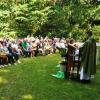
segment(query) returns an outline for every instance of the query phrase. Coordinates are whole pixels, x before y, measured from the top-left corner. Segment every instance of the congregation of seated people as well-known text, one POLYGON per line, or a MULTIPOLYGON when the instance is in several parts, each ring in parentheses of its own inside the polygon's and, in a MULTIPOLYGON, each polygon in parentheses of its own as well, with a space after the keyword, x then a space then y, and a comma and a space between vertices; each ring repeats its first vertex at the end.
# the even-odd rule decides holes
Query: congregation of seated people
POLYGON ((43 55, 42 56, 50 54, 56 53, 57 50, 69 48, 68 47, 69 40, 67 40, 63 38, 62 39, 58 38, 53 38, 51 39, 47 37, 43 38, 44 37, 37 38, 39 37, 30 37, 28 36, 27 38, 19 39, 15 40, 5 39, 0 40, 0 68, 3 67, 10 65, 13 65, 11 64, 16 65, 17 63, 21 63, 20 62, 19 58, 22 57, 35 57, 39 55, 43 55))
POLYGON ((8 65, 14 64, 15 65, 18 63, 20 63, 19 58, 20 55, 17 48, 17 44, 15 49, 14 45, 13 47, 13 43, 10 43, 6 41, 0 41, 0 68, 3 67, 4 67, 8 65))

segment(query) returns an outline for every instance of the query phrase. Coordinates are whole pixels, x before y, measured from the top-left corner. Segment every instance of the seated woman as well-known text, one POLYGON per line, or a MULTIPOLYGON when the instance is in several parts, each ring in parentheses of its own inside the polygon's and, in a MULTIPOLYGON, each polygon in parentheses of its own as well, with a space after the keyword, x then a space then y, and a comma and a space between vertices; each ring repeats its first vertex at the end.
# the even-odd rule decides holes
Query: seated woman
POLYGON ((33 57, 33 55, 32 44, 29 40, 27 44, 27 48, 29 55, 29 57, 33 57))
POLYGON ((44 51, 45 49, 45 54, 47 55, 51 53, 51 47, 49 43, 47 42, 45 42, 44 51))
POLYGON ((37 43, 37 47, 39 55, 44 55, 44 46, 43 41, 39 41, 41 42, 37 43))

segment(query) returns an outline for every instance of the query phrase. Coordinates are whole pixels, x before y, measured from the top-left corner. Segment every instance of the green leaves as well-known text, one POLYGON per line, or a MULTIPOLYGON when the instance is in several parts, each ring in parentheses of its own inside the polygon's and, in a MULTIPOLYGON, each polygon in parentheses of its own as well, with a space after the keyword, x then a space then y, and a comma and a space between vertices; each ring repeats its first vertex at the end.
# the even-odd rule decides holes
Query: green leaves
MULTIPOLYGON (((90 0, 17 0, 20 2, 18 2, 15 0, 1 0, 0 3, 0 31, 3 32, 8 33, 14 31, 16 31, 12 33, 16 35, 15 36, 21 37, 25 37, 29 34, 32 34, 37 36, 39 35, 52 37, 56 36, 59 37, 63 37, 70 38, 79 39, 79 40, 83 38, 83 35, 87 29, 91 26, 92 20, 100 20, 100 5, 97 5, 90 2, 90 0), (63 33, 67 33, 65 34, 63 36, 63 33)), ((98 27, 93 25, 91 30, 96 30, 97 33, 98 33, 96 29, 98 27)), ((99 35, 98 34, 94 34, 97 35, 99 35)), ((8 35, 11 36, 13 35, 8 35)))

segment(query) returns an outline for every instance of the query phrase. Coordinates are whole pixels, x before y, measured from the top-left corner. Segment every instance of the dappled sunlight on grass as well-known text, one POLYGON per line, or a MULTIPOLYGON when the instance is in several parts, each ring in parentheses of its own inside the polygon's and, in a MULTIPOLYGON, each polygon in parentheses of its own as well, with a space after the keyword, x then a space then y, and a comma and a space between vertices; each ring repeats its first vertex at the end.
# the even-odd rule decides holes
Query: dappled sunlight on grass
POLYGON ((0 100, 11 100, 7 97, 1 97, 0 100))
POLYGON ((0 100, 96 100, 94 99, 99 100, 100 86, 100 80, 99 82, 100 74, 100 65, 97 66, 97 73, 95 77, 92 81, 91 84, 82 84, 77 82, 73 80, 58 79, 51 76, 52 73, 55 73, 61 69, 58 67, 56 67, 58 63, 59 60, 61 60, 59 55, 57 53, 56 55, 54 54, 55 55, 41 56, 30 58, 22 58, 21 60, 21 64, 19 64, 16 66, 7 67, 3 69, 0 69, 0 100))
POLYGON ((4 78, 0 76, 0 84, 5 84, 9 82, 4 78))
POLYGON ((34 100, 33 96, 31 94, 27 94, 22 96, 22 100, 34 100))
POLYGON ((10 70, 4 69, 0 69, 0 73, 6 73, 10 72, 10 70))

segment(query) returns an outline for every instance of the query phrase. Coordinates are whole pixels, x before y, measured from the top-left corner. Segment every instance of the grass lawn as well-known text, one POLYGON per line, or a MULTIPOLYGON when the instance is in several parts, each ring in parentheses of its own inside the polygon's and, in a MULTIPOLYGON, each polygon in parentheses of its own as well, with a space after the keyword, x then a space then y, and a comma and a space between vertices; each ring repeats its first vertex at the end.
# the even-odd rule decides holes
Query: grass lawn
POLYGON ((54 55, 50 55, 42 57, 30 58, 25 58, 21 59, 21 64, 16 65, 0 69, 0 100, 100 100, 100 64, 98 64, 97 69, 97 73, 95 77, 95 79, 93 79, 91 84, 83 84, 76 82, 63 79, 57 79, 51 76, 52 73, 55 73, 60 69, 55 67, 60 59, 59 57, 60 56, 56 54, 54 55))

